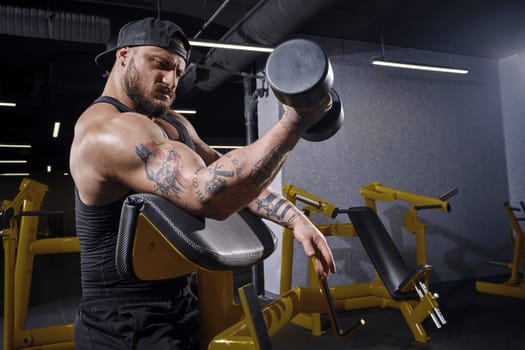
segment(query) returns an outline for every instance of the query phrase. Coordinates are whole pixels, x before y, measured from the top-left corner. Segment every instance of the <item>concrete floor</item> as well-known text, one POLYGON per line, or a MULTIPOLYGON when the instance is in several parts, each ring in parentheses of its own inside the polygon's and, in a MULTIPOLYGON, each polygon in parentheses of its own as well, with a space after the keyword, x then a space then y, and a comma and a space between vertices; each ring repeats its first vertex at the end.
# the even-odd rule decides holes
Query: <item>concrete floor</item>
POLYGON ((271 339, 275 349, 412 349, 467 350, 525 349, 525 300, 480 293, 475 291, 475 281, 461 281, 433 287, 431 291, 440 293, 439 305, 448 323, 443 328, 437 329, 429 318, 423 324, 426 331, 431 338, 427 343, 416 343, 400 311, 393 309, 374 309, 346 312, 340 315, 351 325, 361 317, 366 320, 366 325, 349 338, 341 339, 335 336, 331 331, 320 337, 313 337, 303 329, 291 324, 271 339))

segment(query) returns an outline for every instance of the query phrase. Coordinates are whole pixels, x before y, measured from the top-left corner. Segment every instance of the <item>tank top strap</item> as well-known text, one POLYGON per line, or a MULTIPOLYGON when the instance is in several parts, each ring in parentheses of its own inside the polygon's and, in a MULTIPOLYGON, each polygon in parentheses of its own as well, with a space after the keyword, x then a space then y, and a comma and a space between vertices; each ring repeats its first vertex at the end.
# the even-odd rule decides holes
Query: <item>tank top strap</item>
POLYGON ((121 113, 128 112, 134 112, 134 110, 125 105, 116 99, 112 97, 108 96, 101 96, 99 97, 93 101, 93 104, 98 103, 108 103, 112 105, 118 109, 121 113))
POLYGON ((186 127, 177 119, 171 115, 167 114, 159 118, 162 119, 169 123, 174 127, 175 127, 179 134, 180 140, 182 142, 192 149, 195 150, 195 146, 192 140, 186 127))
MULTIPOLYGON (((180 137, 180 141, 182 142, 195 151, 195 146, 192 140, 186 127, 177 119, 171 115, 167 114, 159 117, 164 120, 173 126, 178 132, 180 137)), ((125 105, 116 99, 110 96, 101 96, 93 101, 93 104, 98 103, 108 103, 114 106, 118 110, 122 113, 127 112, 134 112, 134 110, 125 105)))

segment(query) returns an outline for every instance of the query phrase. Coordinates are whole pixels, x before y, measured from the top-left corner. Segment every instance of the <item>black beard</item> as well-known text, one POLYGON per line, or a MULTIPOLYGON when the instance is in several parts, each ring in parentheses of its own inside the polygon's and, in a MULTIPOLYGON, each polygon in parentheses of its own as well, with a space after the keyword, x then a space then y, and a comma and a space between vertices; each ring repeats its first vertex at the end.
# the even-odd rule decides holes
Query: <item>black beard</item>
POLYGON ((129 70, 124 74, 124 86, 127 94, 131 100, 135 111, 150 117, 161 117, 167 113, 167 108, 165 105, 152 103, 145 95, 143 91, 140 87, 137 71, 135 66, 131 60, 129 70))

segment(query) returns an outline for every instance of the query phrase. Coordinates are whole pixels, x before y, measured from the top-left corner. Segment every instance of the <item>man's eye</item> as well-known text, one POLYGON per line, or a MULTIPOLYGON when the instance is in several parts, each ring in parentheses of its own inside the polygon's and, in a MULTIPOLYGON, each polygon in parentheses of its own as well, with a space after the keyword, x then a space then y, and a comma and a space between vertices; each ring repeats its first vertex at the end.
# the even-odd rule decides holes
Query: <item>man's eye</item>
POLYGON ((171 68, 171 64, 168 62, 164 60, 155 59, 153 62, 155 67, 159 69, 166 70, 170 70, 171 68))
POLYGON ((160 61, 157 65, 160 69, 166 70, 170 70, 171 69, 171 65, 169 63, 160 61))

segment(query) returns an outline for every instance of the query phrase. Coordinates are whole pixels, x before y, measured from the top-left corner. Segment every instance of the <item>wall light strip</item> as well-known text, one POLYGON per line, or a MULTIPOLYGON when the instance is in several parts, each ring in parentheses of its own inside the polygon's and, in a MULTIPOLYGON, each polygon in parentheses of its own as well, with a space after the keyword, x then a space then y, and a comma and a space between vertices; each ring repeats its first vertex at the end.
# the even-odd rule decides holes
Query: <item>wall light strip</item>
POLYGON ((446 73, 463 74, 468 74, 469 71, 465 69, 461 69, 445 67, 433 66, 417 64, 405 63, 376 59, 372 59, 372 64, 382 66, 400 68, 420 70, 440 72, 446 73))
POLYGON ((54 122, 54 123, 52 135, 53 138, 57 138, 59 134, 60 130, 61 123, 58 121, 54 122))
POLYGON ((12 102, 0 102, 0 107, 16 107, 16 103, 12 102))
POLYGON ((197 111, 196 110, 184 109, 177 109, 173 110, 174 112, 182 114, 197 114, 197 111))
POLYGON ((19 144, 0 144, 0 148, 29 148, 33 147, 31 145, 19 144))
POLYGON ((0 164, 22 164, 27 163, 27 160, 0 160, 0 164))
POLYGON ((226 49, 239 50, 257 52, 262 52, 269 53, 273 51, 273 48, 262 46, 251 45, 237 44, 233 44, 217 42, 212 41, 194 40, 190 40, 190 45, 197 47, 202 47, 217 48, 226 49))
POLYGON ((30 173, 0 173, 0 176, 30 176, 30 173))

